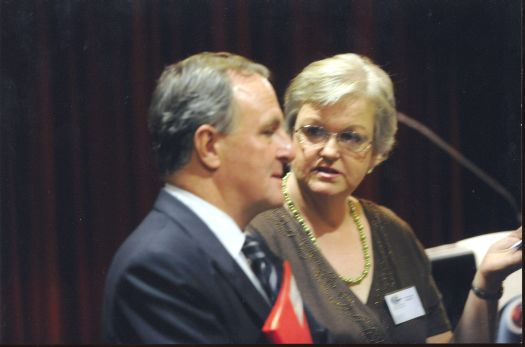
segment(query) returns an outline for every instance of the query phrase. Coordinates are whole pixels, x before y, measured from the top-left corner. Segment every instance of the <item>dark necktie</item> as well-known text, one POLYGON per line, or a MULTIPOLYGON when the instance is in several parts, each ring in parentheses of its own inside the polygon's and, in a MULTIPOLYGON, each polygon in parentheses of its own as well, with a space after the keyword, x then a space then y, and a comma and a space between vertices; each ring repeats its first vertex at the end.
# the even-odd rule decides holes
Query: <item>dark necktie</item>
POLYGON ((246 234, 246 239, 242 248, 242 251, 248 260, 252 270, 259 280, 262 287, 268 296, 271 302, 274 302, 278 293, 278 275, 275 267, 262 249, 259 241, 254 237, 246 234))

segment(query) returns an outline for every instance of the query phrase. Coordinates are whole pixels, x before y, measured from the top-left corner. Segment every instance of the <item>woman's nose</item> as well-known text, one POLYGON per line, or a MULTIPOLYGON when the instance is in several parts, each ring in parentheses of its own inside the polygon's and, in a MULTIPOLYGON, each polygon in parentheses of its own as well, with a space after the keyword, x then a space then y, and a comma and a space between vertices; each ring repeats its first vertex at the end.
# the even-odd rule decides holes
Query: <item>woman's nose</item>
POLYGON ((324 144, 322 148, 320 153, 322 156, 329 157, 338 157, 339 155, 339 145, 338 145, 336 136, 333 133, 324 144))

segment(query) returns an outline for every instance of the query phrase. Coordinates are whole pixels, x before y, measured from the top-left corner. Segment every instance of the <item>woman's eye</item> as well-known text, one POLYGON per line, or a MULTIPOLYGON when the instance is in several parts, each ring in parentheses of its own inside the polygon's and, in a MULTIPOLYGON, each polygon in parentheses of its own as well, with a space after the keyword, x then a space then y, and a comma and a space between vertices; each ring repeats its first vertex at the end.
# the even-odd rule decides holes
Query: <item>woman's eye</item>
POLYGON ((324 135, 324 129, 320 127, 312 126, 305 128, 306 132, 307 135, 316 137, 320 137, 324 135))
POLYGON ((362 143, 363 142, 365 141, 365 137, 358 133, 352 132, 344 132, 340 134, 340 140, 344 142, 362 143))

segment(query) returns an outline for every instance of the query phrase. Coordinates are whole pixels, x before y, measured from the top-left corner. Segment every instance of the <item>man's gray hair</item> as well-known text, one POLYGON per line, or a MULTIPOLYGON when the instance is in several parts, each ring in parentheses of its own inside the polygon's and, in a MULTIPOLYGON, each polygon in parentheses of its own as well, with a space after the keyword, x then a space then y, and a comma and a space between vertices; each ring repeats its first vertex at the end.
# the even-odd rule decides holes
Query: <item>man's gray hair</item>
POLYGON ((218 53, 202 52, 165 68, 157 83, 153 96, 149 112, 149 129, 152 136, 153 149, 156 154, 160 171, 164 175, 169 175, 182 167, 189 161, 193 148, 193 137, 197 128, 205 123, 216 127, 220 133, 229 133, 233 126, 235 119, 233 92, 230 73, 237 73, 245 75, 258 74, 269 79, 269 70, 264 66, 251 61, 241 56, 224 52, 218 53))

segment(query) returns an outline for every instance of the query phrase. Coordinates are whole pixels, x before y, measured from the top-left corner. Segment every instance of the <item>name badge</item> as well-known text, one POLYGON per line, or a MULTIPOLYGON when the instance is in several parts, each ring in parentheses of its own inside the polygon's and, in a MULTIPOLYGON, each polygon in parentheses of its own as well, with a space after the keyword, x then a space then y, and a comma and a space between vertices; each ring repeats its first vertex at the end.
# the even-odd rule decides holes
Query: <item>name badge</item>
POLYGON ((414 286, 385 295, 385 299, 391 315, 395 324, 397 325, 415 318, 425 315, 425 312, 417 292, 415 286, 414 286))

